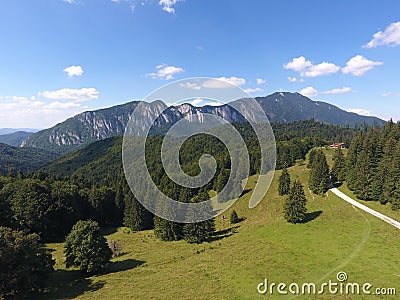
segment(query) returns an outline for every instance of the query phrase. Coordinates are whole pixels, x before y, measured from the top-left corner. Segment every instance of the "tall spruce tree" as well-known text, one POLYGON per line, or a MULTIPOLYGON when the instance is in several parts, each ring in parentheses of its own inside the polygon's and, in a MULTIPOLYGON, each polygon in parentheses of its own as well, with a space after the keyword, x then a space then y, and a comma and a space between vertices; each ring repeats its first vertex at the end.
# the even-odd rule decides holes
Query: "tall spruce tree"
POLYGON ((322 194, 328 189, 329 183, 329 168, 327 163, 326 158, 322 150, 318 150, 315 154, 311 168, 310 172, 309 181, 309 187, 313 193, 318 194, 322 194))
POLYGON ((153 225, 153 218, 151 213, 140 203, 138 201, 131 192, 130 189, 124 196, 125 207, 124 212, 124 220, 123 218, 124 225, 134 231, 140 231, 144 230, 151 229, 153 225))
MULTIPOLYGON (((189 243, 197 243, 199 244, 203 242, 209 241, 213 235, 215 231, 215 225, 214 218, 207 220, 199 222, 194 222, 197 216, 193 210, 189 208, 189 211, 186 213, 193 218, 193 223, 188 223, 183 226, 183 231, 184 239, 189 243)), ((203 202, 209 200, 208 193, 202 192, 197 195, 191 199, 190 203, 198 203, 203 202)), ((204 212, 200 212, 201 214, 204 212)))
POLYGON ((286 195, 288 194, 290 190, 290 186, 291 182, 290 175, 287 169, 288 168, 284 168, 280 177, 279 178, 279 182, 278 191, 280 196, 286 195))
POLYGON ((304 221, 307 211, 306 206, 307 202, 302 184, 297 178, 291 188, 289 195, 288 195, 284 204, 284 216, 287 221, 291 223, 300 223, 304 221))
POLYGON ((346 161, 341 148, 336 148, 333 157, 333 165, 331 174, 332 174, 334 180, 340 181, 341 182, 345 180, 346 172, 346 161))
POLYGON ((361 131, 352 141, 350 145, 348 153, 346 159, 346 180, 349 188, 352 189, 356 186, 357 174, 355 167, 358 160, 358 156, 361 150, 362 146, 362 142, 364 138, 365 134, 361 131))

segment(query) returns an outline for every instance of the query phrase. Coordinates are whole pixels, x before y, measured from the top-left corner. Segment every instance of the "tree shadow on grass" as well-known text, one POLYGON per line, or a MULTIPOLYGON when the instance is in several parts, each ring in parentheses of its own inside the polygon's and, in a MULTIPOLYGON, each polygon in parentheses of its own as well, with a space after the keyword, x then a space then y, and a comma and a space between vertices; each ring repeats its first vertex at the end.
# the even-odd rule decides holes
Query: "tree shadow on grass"
POLYGON ((247 194, 253 190, 251 189, 244 189, 241 194, 240 197, 241 197, 247 194))
POLYGON ((302 223, 304 224, 312 221, 318 218, 322 213, 322 211, 313 211, 315 212, 307 213, 302 223))
POLYGON ((239 228, 239 226, 235 226, 223 230, 217 231, 214 233, 210 240, 210 242, 221 240, 228 237, 233 235, 236 231, 237 228, 239 228))
MULTIPOLYGON (((36 295, 35 299, 73 299, 85 293, 99 290, 107 283, 103 280, 95 281, 89 276, 93 276, 93 274, 86 274, 78 270, 70 270, 58 269, 50 274, 45 288, 42 293, 36 295)), ((132 259, 128 259, 122 261, 112 262, 101 272, 96 275, 102 275, 120 272, 132 269, 144 263, 144 261, 139 261, 132 259)))
POLYGON ((126 259, 126 260, 111 262, 103 271, 98 274, 102 275, 114 273, 125 271, 136 268, 137 267, 145 263, 145 261, 136 260, 132 259, 126 259))
POLYGON ((105 281, 92 282, 93 280, 85 277, 85 274, 78 270, 66 270, 58 269, 50 274, 46 284, 46 288, 39 294, 33 299, 73 299, 87 292, 91 292, 96 291, 100 289, 105 285, 105 281))
POLYGON ((343 182, 336 182, 332 184, 334 185, 333 186, 336 188, 337 188, 343 185, 343 182))

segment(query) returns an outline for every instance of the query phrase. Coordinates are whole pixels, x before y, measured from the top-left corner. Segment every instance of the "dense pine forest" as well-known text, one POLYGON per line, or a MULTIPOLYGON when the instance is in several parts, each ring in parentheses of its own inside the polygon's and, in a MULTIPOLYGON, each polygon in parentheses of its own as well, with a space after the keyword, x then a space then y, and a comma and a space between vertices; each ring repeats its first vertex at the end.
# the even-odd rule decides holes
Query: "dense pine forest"
POLYGON ((349 150, 346 161, 346 170, 347 174, 346 179, 348 186, 356 195, 359 199, 380 201, 383 204, 390 203, 394 209, 400 209, 400 123, 395 124, 391 121, 381 128, 373 128, 366 132, 361 131, 352 141, 349 150))

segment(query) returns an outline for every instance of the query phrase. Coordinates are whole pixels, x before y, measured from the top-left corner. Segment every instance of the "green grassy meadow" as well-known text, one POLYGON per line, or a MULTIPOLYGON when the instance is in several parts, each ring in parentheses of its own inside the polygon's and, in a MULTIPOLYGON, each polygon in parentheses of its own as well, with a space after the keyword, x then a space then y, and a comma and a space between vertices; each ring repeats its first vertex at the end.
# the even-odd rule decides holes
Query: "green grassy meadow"
MULTIPOLYGON (((299 177, 305 187, 309 210, 308 223, 292 225, 283 220, 282 209, 284 198, 277 195, 277 185, 280 172, 276 172, 272 185, 263 201, 254 209, 248 209, 248 201, 257 180, 257 176, 250 177, 246 188, 250 191, 243 196, 225 213, 216 219, 218 234, 215 241, 192 246, 184 241, 172 242, 163 242, 155 238, 152 231, 132 233, 126 228, 111 229, 106 234, 107 239, 119 241, 122 245, 123 255, 114 259, 101 275, 86 277, 76 270, 64 269, 63 244, 48 244, 56 261, 56 270, 49 279, 44 293, 37 295, 37 299, 219 299, 289 299, 291 296, 257 294, 257 285, 266 278, 271 282, 297 283, 312 282, 318 284, 331 280, 336 281, 336 274, 340 271, 345 271, 348 275, 348 281, 362 283, 369 282, 375 287, 395 287, 400 294, 400 237, 399 230, 374 217, 355 208, 329 192, 327 196, 311 195, 307 187, 308 170, 303 166, 295 166, 289 169, 292 179, 299 177), (239 216, 246 218, 234 227, 229 222, 230 211, 236 209, 239 216)), ((322 295, 307 295, 295 297, 297 299, 396 299, 396 296, 384 296, 330 295, 326 293, 322 295)), ((400 212, 391 211, 390 216, 400 221, 400 212)))

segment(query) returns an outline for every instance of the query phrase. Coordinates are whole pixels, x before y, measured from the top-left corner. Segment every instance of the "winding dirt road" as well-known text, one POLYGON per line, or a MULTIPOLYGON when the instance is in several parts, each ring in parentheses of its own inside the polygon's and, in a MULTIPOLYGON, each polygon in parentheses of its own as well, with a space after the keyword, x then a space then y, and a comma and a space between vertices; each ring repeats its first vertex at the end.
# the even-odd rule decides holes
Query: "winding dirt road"
POLYGON ((336 195, 347 202, 363 210, 368 213, 377 217, 382 220, 399 229, 400 229, 400 222, 397 221, 388 217, 388 216, 382 214, 366 206, 351 198, 336 188, 331 188, 330 191, 331 191, 336 195))

